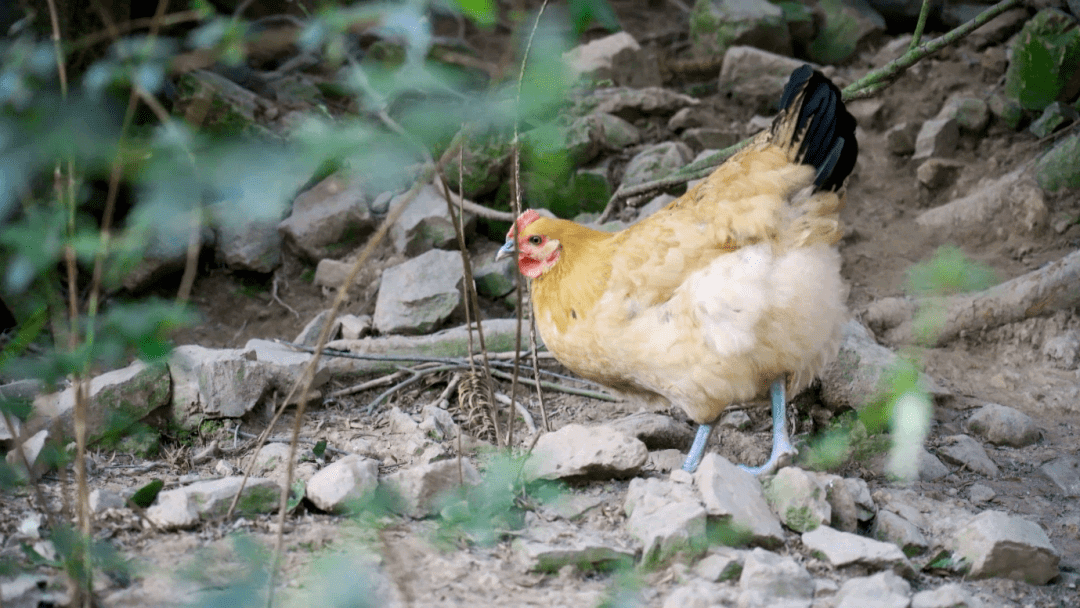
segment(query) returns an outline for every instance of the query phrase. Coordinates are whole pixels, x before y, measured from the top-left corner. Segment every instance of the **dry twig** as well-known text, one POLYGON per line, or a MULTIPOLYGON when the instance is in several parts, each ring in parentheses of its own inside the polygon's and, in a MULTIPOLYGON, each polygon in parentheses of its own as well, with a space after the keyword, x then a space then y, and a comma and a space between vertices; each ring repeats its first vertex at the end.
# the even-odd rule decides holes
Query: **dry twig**
POLYGON ((875 301, 864 311, 863 318, 882 340, 890 344, 910 343, 916 338, 917 330, 914 323, 915 311, 920 304, 928 305, 942 311, 941 330, 936 332, 931 346, 941 345, 964 334, 1080 306, 1080 250, 1033 271, 978 292, 939 298, 930 298, 920 302, 912 298, 898 297, 886 298, 875 301))

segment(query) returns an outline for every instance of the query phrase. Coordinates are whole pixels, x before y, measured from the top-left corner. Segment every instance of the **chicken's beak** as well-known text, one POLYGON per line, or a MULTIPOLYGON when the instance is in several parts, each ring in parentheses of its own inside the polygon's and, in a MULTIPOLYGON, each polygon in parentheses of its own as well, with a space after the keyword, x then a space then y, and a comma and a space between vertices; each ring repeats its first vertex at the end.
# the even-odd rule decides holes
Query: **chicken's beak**
POLYGON ((505 257, 511 256, 514 252, 514 242, 511 240, 509 240, 499 249, 495 257, 495 261, 498 261, 505 257))

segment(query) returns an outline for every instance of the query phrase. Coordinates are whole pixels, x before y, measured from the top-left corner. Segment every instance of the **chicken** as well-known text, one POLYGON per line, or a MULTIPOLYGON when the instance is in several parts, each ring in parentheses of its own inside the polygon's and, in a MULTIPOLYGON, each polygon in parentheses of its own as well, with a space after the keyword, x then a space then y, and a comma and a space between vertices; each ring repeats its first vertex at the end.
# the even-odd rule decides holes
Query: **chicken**
POLYGON ((805 65, 793 72, 781 97, 781 111, 768 129, 719 167, 709 178, 663 209, 620 232, 605 233, 563 220, 542 217, 533 209, 519 216, 497 258, 518 252, 519 270, 529 278, 536 322, 547 349, 569 370, 625 395, 663 406, 679 406, 700 426, 683 468, 696 471, 714 424, 730 404, 771 396, 773 421, 773 449, 766 464, 749 470, 756 475, 771 472, 796 453, 786 431, 786 395, 805 389, 838 349, 841 326, 846 317, 846 289, 840 275, 841 259, 835 247, 842 234, 838 216, 844 197, 844 184, 856 161, 855 121, 843 105, 839 89, 820 73, 805 65))

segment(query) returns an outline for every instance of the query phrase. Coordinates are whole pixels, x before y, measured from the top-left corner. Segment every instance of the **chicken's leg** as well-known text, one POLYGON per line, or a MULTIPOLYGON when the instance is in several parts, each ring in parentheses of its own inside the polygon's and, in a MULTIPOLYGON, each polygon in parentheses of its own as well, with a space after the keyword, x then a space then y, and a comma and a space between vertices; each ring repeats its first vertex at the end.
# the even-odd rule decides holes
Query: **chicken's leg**
POLYGON ((691 473, 695 472, 703 457, 705 448, 713 428, 711 424, 700 424, 697 431, 694 441, 682 468, 683 470, 691 473))
POLYGON ((773 422, 773 439, 772 452, 767 462, 758 467, 750 467, 740 464, 741 468, 756 476, 772 473, 778 468, 782 459, 796 455, 797 453, 790 441, 787 430, 785 378, 781 378, 774 381, 771 386, 771 406, 773 422))

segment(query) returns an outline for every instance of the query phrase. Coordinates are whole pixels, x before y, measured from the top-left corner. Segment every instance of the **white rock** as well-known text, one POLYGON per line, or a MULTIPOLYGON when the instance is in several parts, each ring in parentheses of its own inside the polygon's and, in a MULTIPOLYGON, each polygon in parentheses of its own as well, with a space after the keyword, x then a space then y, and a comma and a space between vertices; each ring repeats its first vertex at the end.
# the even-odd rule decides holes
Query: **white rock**
MULTIPOLYGON (((198 482, 179 488, 160 492, 155 503, 146 510, 147 517, 159 527, 167 529, 185 528, 196 524, 202 519, 210 519, 224 514, 243 482, 243 477, 235 476, 216 480, 198 482)), ((252 477, 247 479, 237 510, 238 514, 267 513, 276 510, 280 491, 277 484, 271 479, 252 477)))
POLYGON ((988 502, 993 499, 996 495, 995 491, 991 488, 982 484, 975 483, 971 485, 968 489, 969 500, 974 504, 977 505, 988 502))
POLYGON ((919 479, 922 481, 932 481, 946 476, 951 473, 950 469, 945 465, 938 458, 923 447, 919 451, 919 479))
MULTIPOLYGON (((871 332, 858 319, 851 319, 842 326, 842 341, 836 358, 827 366, 821 375, 822 398, 831 410, 861 409, 871 397, 877 393, 882 376, 895 368, 898 357, 893 351, 877 342, 871 332)), ((920 374, 920 386, 934 395, 943 392, 932 379, 920 374)))
POLYGON ((277 469, 288 462, 290 451, 290 445, 285 443, 277 442, 271 442, 262 446, 255 456, 255 466, 253 470, 259 476, 277 469))
POLYGON ((371 331, 372 319, 370 315, 356 315, 348 314, 339 316, 338 321, 341 325, 341 338, 347 340, 354 340, 364 337, 371 331))
POLYGON ((24 441, 20 447, 9 451, 5 459, 8 465, 21 472, 28 473, 30 478, 35 478, 44 471, 43 463, 38 463, 37 459, 50 435, 48 429, 42 429, 24 441), (25 466, 28 462, 31 472, 25 471, 25 466), (18 455, 21 450, 22 456, 18 455))
POLYGON ((875 540, 850 533, 838 531, 827 526, 822 526, 812 531, 804 533, 801 540, 809 550, 821 553, 826 561, 836 567, 842 567, 855 564, 861 565, 874 569, 889 569, 908 578, 916 575, 913 566, 901 550, 894 544, 875 540))
POLYGON ((118 494, 114 492, 100 488, 96 488, 89 493, 89 505, 92 513, 99 514, 110 508, 122 508, 126 507, 126 502, 124 498, 118 494))
POLYGON ((730 579, 740 575, 742 570, 745 557, 744 552, 728 547, 719 546, 714 548, 694 566, 695 574, 711 582, 718 582, 730 579))
POLYGON ((826 494, 826 489, 818 480, 816 476, 796 467, 784 467, 773 476, 763 480, 763 493, 774 511, 788 528, 800 532, 805 532, 830 523, 832 516, 832 509, 826 494))
POLYGON ((458 432, 458 426, 454 421, 452 416, 448 411, 437 406, 429 404, 424 407, 421 412, 422 420, 417 427, 420 432, 433 437, 438 441, 442 441, 452 439, 456 437, 458 432))
POLYGON ((683 108, 700 104, 700 100, 662 87, 646 87, 642 88, 614 87, 614 88, 591 90, 588 95, 587 102, 590 111, 612 114, 623 118, 643 114, 671 114, 683 108))
POLYGON ((873 534, 876 539, 890 542, 901 548, 905 555, 914 555, 922 553, 930 546, 927 539, 916 525, 892 511, 883 509, 878 511, 874 526, 873 534))
POLYGON ((653 478, 634 478, 630 483, 624 505, 624 510, 628 516, 625 529, 644 544, 642 560, 646 563, 665 558, 674 552, 688 548, 692 542, 704 543, 706 513, 692 487, 685 484, 653 478))
MULTIPOLYGON (((390 234, 395 250, 408 256, 416 256, 433 248, 445 249, 457 246, 457 238, 452 217, 446 200, 441 193, 441 186, 424 185, 391 228, 390 234)), ((463 213, 465 231, 469 231, 475 221, 475 217, 470 213, 463 213)), ((390 202, 391 209, 399 205, 406 195, 400 195, 390 202)), ((456 206, 457 198, 452 196, 456 206)))
POLYGON ((947 583, 935 589, 920 591, 911 598, 911 608, 982 608, 983 603, 966 591, 958 583, 947 583))
POLYGON ((1080 457, 1066 455, 1046 463, 1040 467, 1040 471, 1049 479, 1056 484, 1066 497, 1080 497, 1080 457))
POLYGON ((694 431, 688 424, 677 421, 670 416, 653 412, 639 412, 617 420, 607 423, 608 426, 626 435, 640 439, 650 451, 670 448, 679 449, 687 449, 694 438, 694 431))
POLYGON ((955 120, 951 118, 942 118, 925 121, 922 126, 916 139, 915 151, 911 159, 915 160, 933 157, 947 157, 952 155, 959 141, 959 129, 955 120))
POLYGON ((524 474, 528 479, 559 479, 579 477, 627 477, 635 474, 641 470, 648 458, 648 451, 644 443, 607 426, 588 427, 576 424, 569 424, 554 432, 543 434, 538 440, 531 456, 525 465, 524 474))
POLYGON ((700 580, 692 580, 674 587, 662 605, 662 608, 713 608, 719 606, 733 606, 738 597, 735 589, 727 587, 710 584, 700 580))
POLYGON ((1031 178, 1021 169, 997 178, 982 182, 965 196, 921 213, 915 219, 916 224, 930 232, 945 238, 978 244, 996 242, 1014 235, 1036 236, 1042 233, 1049 223, 1049 213, 1041 191, 1031 178))
MULTIPOLYGON (((91 379, 88 386, 86 423, 88 442, 96 441, 105 430, 110 428, 113 414, 123 414, 133 423, 141 419, 152 411, 167 404, 169 395, 169 368, 136 361, 127 367, 102 374, 91 379)), ((65 437, 74 437, 75 386, 63 391, 40 395, 34 399, 34 416, 30 427, 45 421, 59 423, 59 434, 65 437)))
POLYGON ((331 246, 340 243, 344 237, 361 239, 375 230, 375 222, 368 204, 368 197, 360 180, 333 175, 298 196, 293 203, 291 215, 279 224, 278 229, 287 244, 313 262, 329 256, 331 246))
POLYGON ((1013 408, 993 403, 987 403, 978 410, 968 419, 966 427, 968 431, 980 436, 992 443, 998 445, 1008 445, 1014 447, 1023 447, 1037 442, 1041 437, 1041 433, 1031 417, 1013 408))
POLYGON ((1001 473, 999 469, 978 441, 967 435, 955 435, 942 438, 942 444, 938 450, 939 455, 946 461, 953 464, 965 466, 972 470, 989 478, 997 477, 1001 473))
POLYGON ((875 608, 907 608, 910 604, 910 583, 891 572, 882 572, 872 576, 855 578, 844 582, 837 594, 836 608, 866 608, 871 606, 875 608))
POLYGON ((915 525, 925 534, 931 546, 948 544, 953 536, 974 517, 974 513, 965 508, 966 502, 954 499, 949 501, 938 501, 908 489, 898 489, 885 488, 874 491, 873 496, 880 508, 891 511, 915 525))
POLYGON ((650 451, 648 457, 648 465, 650 469, 661 472, 671 472, 680 469, 685 460, 685 455, 681 450, 673 449, 650 451))
POLYGON ((614 34, 583 44, 563 54, 564 61, 569 67, 573 78, 577 78, 586 75, 595 80, 611 80, 617 86, 643 87, 648 86, 661 86, 662 80, 655 58, 646 56, 638 42, 628 32, 619 32, 614 34))
MULTIPOLYGON (((386 477, 387 484, 397 490, 403 500, 402 507, 405 513, 417 519, 436 513, 441 506, 438 502, 449 492, 460 486, 458 462, 456 458, 426 464, 416 465, 396 472, 386 477)), ((481 481, 481 476, 469 459, 461 459, 461 474, 466 485, 478 485, 481 481)))
POLYGON ((937 190, 946 188, 954 184, 962 171, 967 165, 962 162, 949 159, 929 158, 920 164, 916 171, 917 182, 931 190, 937 190))
POLYGON ((320 509, 330 512, 339 512, 350 508, 350 504, 363 499, 378 486, 378 462, 356 455, 346 455, 314 474, 306 484, 306 496, 320 509))
POLYGON ((1038 524, 998 511, 984 511, 957 532, 953 540, 955 553, 971 563, 969 575, 974 578, 1003 577, 1042 585, 1058 575, 1059 554, 1050 541, 1046 533, 1038 524))
POLYGON ((870 494, 868 486, 865 481, 859 478, 840 478, 839 476, 819 473, 817 477, 821 486, 825 487, 827 499, 832 511, 832 515, 830 525, 836 529, 848 532, 853 532, 857 530, 861 522, 866 522, 873 519, 877 509, 870 494))
POLYGON ((318 286, 331 288, 335 290, 341 288, 351 271, 353 264, 349 262, 341 261, 329 258, 324 258, 317 263, 313 283, 318 286))
POLYGON ((608 569, 618 565, 633 563, 636 553, 634 549, 616 541, 603 538, 600 534, 586 531, 579 527, 565 522, 557 521, 527 526, 523 535, 514 541, 513 548, 518 557, 523 561, 527 569, 549 572, 556 571, 567 564, 589 569, 608 569))
POLYGON ((662 142, 644 148, 629 160, 626 166, 621 186, 628 187, 665 177, 687 164, 694 155, 688 146, 681 142, 662 142))
POLYGON ((746 556, 739 582, 740 594, 737 604, 739 608, 809 608, 812 602, 814 590, 813 580, 808 572, 793 559, 757 547, 746 556))
POLYGON ((1048 338, 1043 345, 1042 354, 1052 361, 1059 367, 1063 369, 1073 369, 1080 358, 1080 335, 1075 331, 1068 331, 1060 335, 1048 338))
POLYGON ((169 366, 173 384, 172 402, 175 414, 187 419, 196 419, 201 416, 226 417, 240 417, 253 409, 274 386, 275 376, 269 367, 259 362, 255 351, 243 349, 212 349, 194 345, 184 345, 173 349, 169 366))
POLYGON ((430 332, 445 321, 461 307, 461 284, 464 277, 460 254, 451 251, 431 250, 403 263, 384 270, 375 306, 374 325, 380 333, 424 334, 430 332))
POLYGON ((719 92, 724 93, 732 92, 741 99, 749 100, 758 108, 771 108, 775 111, 778 107, 780 96, 792 72, 806 62, 749 46, 733 46, 725 52, 718 82, 719 92))
POLYGON ((740 469, 718 454, 710 452, 705 455, 693 477, 709 517, 720 517, 734 527, 746 530, 754 541, 760 544, 773 545, 783 543, 784 533, 779 520, 770 508, 763 495, 760 481, 749 473, 740 469))

